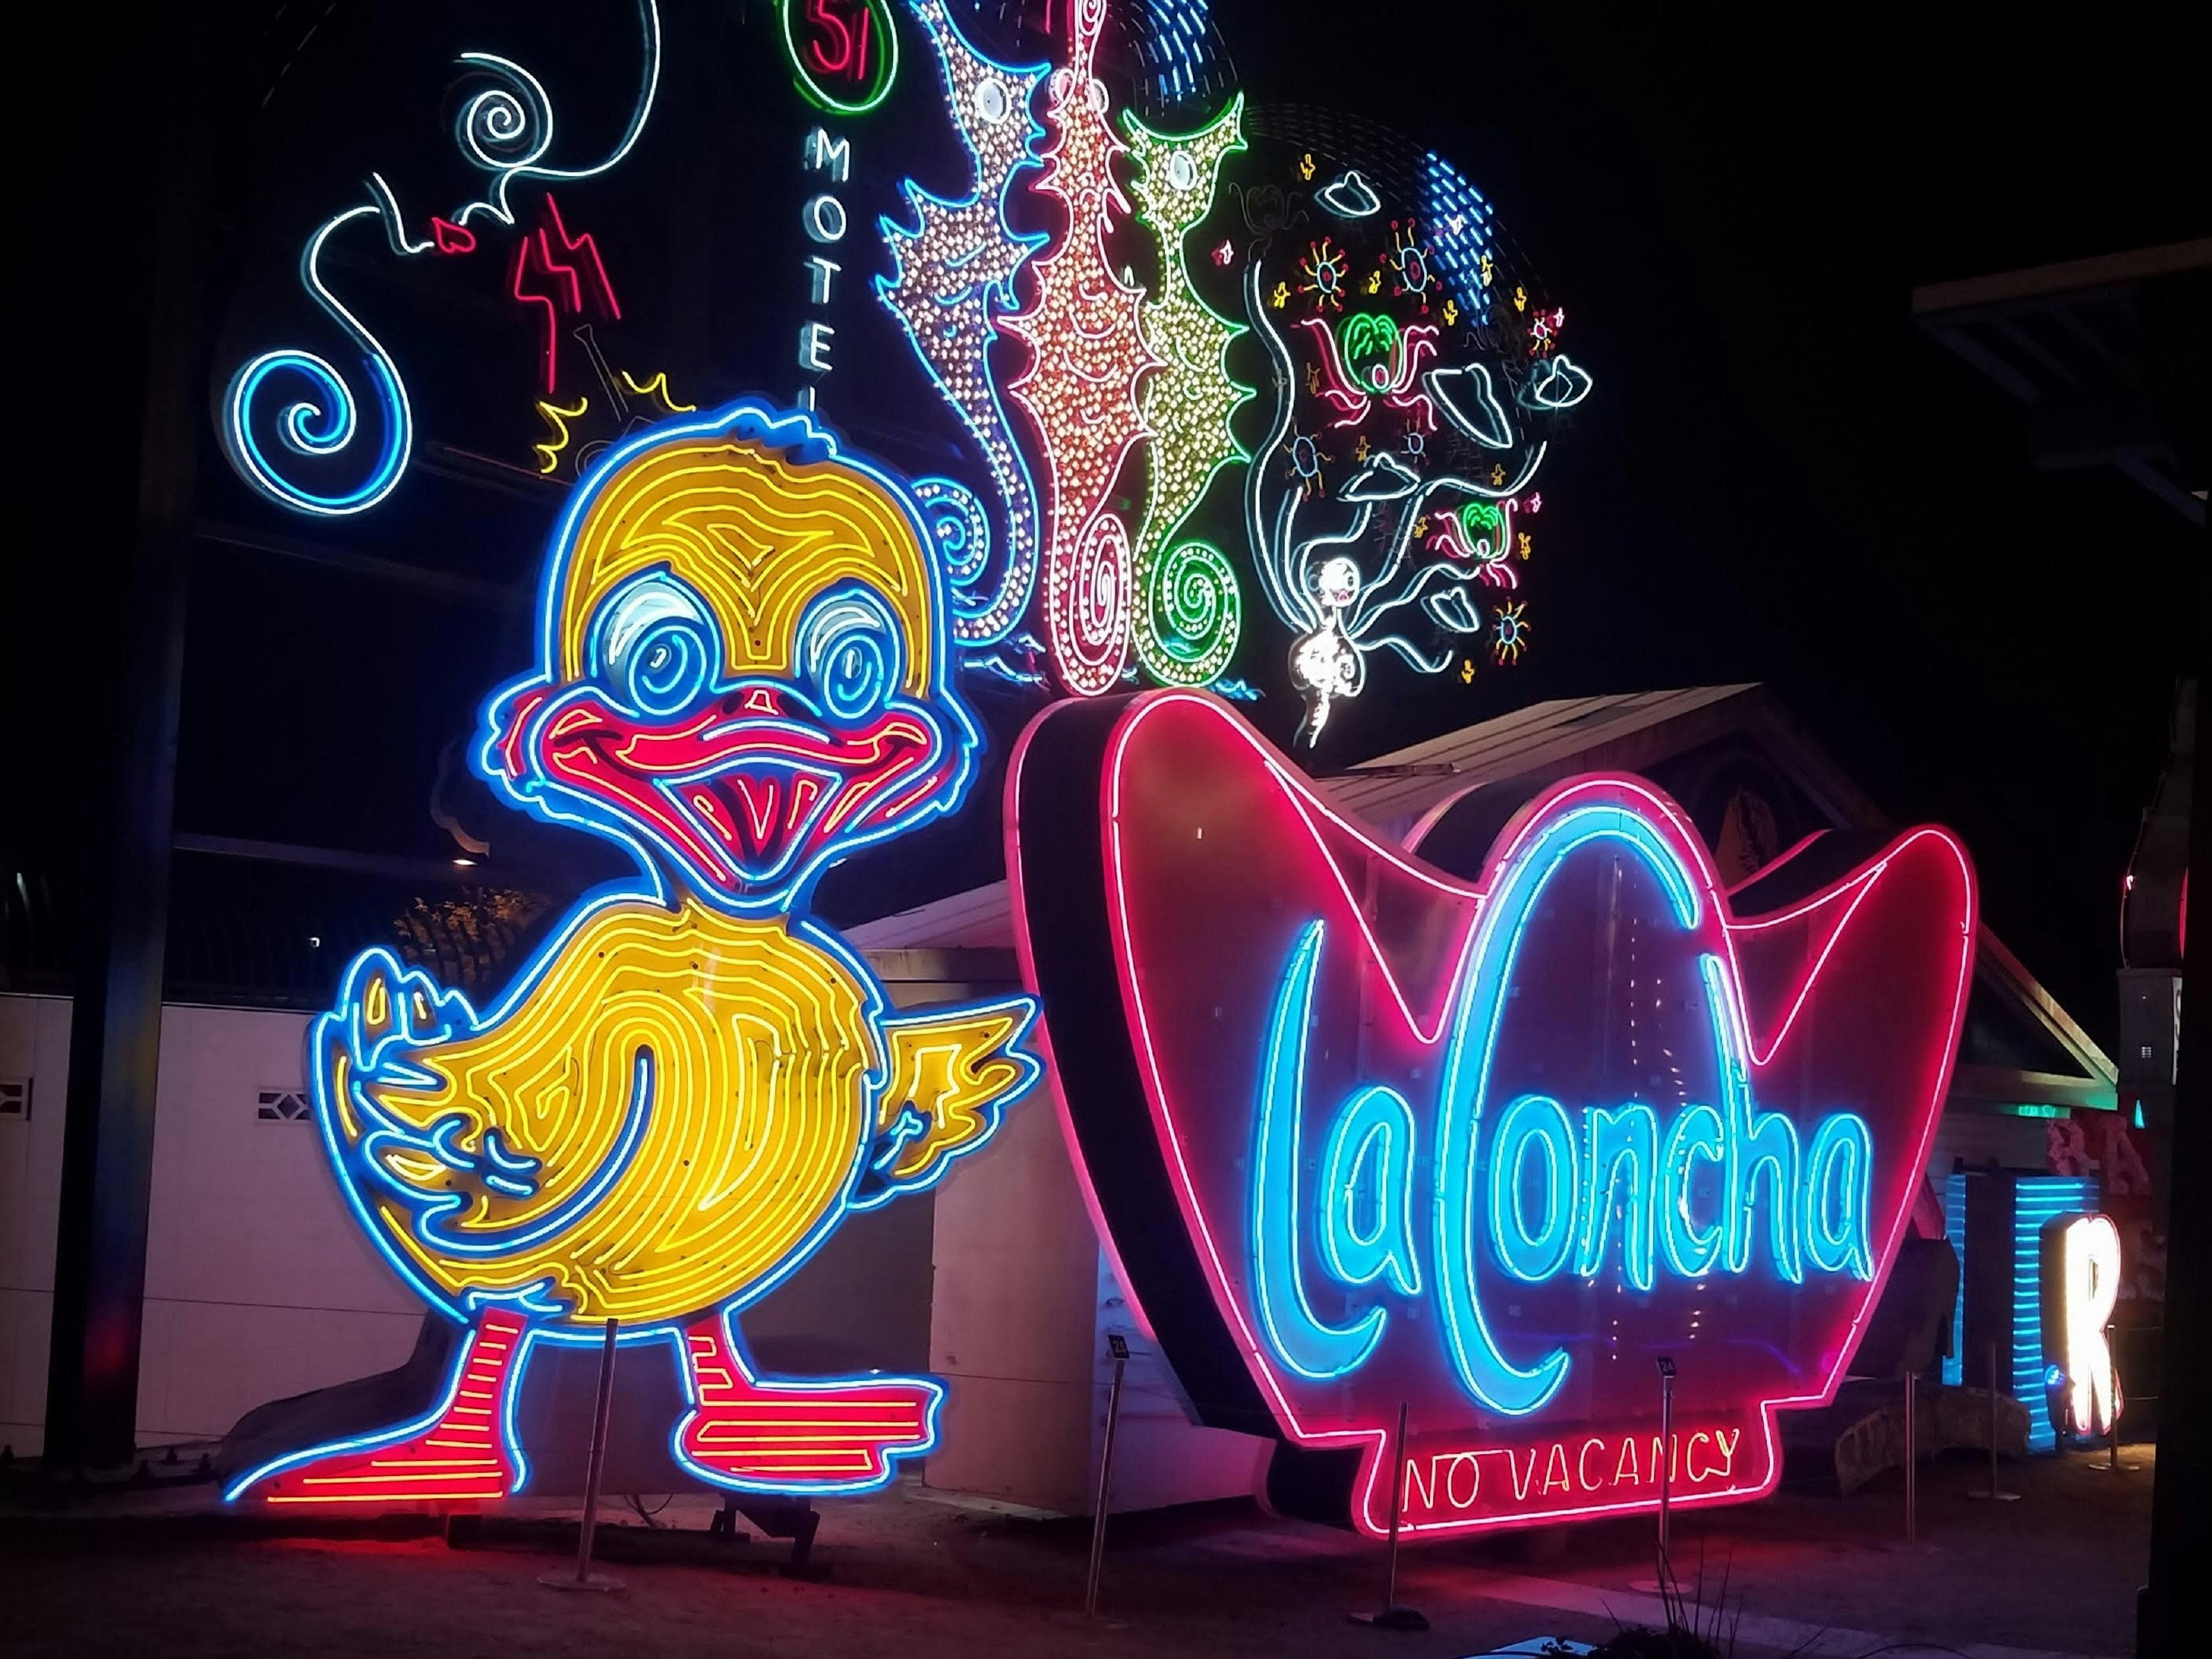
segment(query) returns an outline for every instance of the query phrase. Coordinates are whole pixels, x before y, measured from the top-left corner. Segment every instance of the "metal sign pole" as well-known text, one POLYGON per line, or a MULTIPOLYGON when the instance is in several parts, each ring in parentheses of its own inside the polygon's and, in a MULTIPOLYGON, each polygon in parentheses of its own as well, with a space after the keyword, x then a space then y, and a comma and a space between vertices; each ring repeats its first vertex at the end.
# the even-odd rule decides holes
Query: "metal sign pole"
POLYGON ((1988 1438, 1990 1462, 1989 1489, 1972 1491, 1968 1493, 1970 1498, 2002 1502, 2019 1501, 2020 1494, 2002 1490, 2000 1483, 1998 1461, 1997 1359, 1998 1345, 1993 1340, 1988 1346, 1988 1369, 1986 1379, 1989 1400, 1988 1438))
POLYGON ((578 1552, 574 1574, 556 1573, 541 1575, 539 1583, 556 1589, 605 1591, 623 1588, 622 1579, 591 1571, 596 1516, 611 1420, 612 1385, 617 1344, 618 1320, 611 1316, 606 1321, 587 1458, 585 1501, 580 1528, 578 1552))
POLYGON ((1118 1423, 1119 1408, 1128 1352, 1126 1339, 1117 1334, 1108 1337, 1114 1360, 1114 1373, 1109 1393, 1099 1473, 1084 1610, 1086 1617, 1096 1616, 1109 1495, 1111 1470, 1118 1423))
POLYGON ((1431 1628, 1427 1617, 1416 1609, 1399 1604, 1395 1594, 1406 1463, 1404 1446, 1407 1428, 1407 1404, 1401 1401, 1395 1432, 1390 1446, 1391 1475, 1385 1603, 1382 1610, 1373 1614, 1354 1613, 1348 1615, 1352 1621, 1377 1628, 1419 1632, 1431 1628))
POLYGON ((1917 1372, 1908 1370, 1904 1373, 1905 1395, 1904 1458, 1905 1463, 1905 1537, 1909 1546, 1916 1541, 1917 1526, 1917 1458, 1916 1430, 1917 1372))
POLYGON ((1396 1588, 1403 1481, 1404 1455, 1403 1449, 1407 1420, 1407 1404, 1401 1401, 1392 1448, 1392 1474, 1389 1512, 1385 1608, 1394 1608, 1397 1604, 1396 1588))
POLYGON ((2115 1326, 2108 1322, 2104 1330, 2107 1364, 2113 1379, 2112 1399, 2108 1401, 2108 1462, 2105 1468, 2113 1474, 2135 1472, 2136 1465, 2124 1465, 2120 1461, 2119 1446, 2119 1422, 2121 1413, 2116 1403, 2118 1392, 2117 1367, 2112 1344, 2115 1326))
POLYGON ((1657 1530, 1659 1571, 1662 1584, 1670 1575, 1670 1509, 1673 1453, 1674 1393, 1677 1369, 1671 1358, 1662 1357, 1656 1361, 1662 1388, 1661 1415, 1660 1486, 1657 1530))

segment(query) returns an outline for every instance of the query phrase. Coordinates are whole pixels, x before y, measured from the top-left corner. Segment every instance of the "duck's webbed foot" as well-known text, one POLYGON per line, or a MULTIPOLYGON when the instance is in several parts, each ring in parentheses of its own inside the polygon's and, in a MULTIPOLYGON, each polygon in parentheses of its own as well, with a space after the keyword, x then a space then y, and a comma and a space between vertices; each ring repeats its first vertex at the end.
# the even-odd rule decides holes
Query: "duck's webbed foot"
POLYGON ((877 1376, 811 1382, 757 1380, 720 1313, 698 1321, 684 1332, 684 1352, 694 1408, 678 1428, 674 1443, 677 1458, 699 1479, 736 1491, 802 1495, 863 1492, 888 1483, 897 1459, 923 1455, 933 1447, 943 1388, 932 1379, 877 1376))
POLYGON ((504 1428, 507 1399, 518 1382, 526 1321, 509 1310, 495 1310, 483 1313, 465 1336, 446 1395, 429 1417, 383 1431, 307 1449, 247 1472, 225 1492, 226 1502, 245 1498, 276 1504, 392 1504, 496 1501, 515 1491, 520 1474, 507 1447, 504 1428))

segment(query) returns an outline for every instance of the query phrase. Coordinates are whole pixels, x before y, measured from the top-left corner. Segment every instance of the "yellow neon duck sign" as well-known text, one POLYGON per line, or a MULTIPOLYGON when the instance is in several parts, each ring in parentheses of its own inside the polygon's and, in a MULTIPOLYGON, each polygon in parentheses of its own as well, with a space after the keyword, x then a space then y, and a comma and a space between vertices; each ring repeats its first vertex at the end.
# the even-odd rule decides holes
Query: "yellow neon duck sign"
POLYGON ((445 1401, 423 1419, 289 1454, 245 1474, 227 1492, 281 1503, 384 1503, 500 1498, 520 1488, 525 1464, 506 1423, 532 1345, 599 1338, 605 1321, 672 1349, 690 1408, 672 1429, 672 1455, 696 1478, 733 1490, 823 1494, 871 1489, 933 1443, 943 1384, 928 1377, 761 1379, 732 1317, 788 1276, 849 1212, 927 1186, 985 1140, 1040 1069, 1020 1043, 1036 1011, 1026 996, 896 1014, 865 963, 805 911, 812 881, 840 856, 957 808, 972 779, 980 736, 951 680, 941 572, 906 489, 800 415, 750 402, 647 431, 608 454, 578 487, 551 543, 540 600, 538 666, 489 699, 477 767, 499 793, 532 815, 613 839, 636 855, 640 879, 585 898, 486 1012, 380 946, 359 957, 309 1039, 311 1088, 327 1149, 356 1218, 410 1283, 465 1328, 445 1401))

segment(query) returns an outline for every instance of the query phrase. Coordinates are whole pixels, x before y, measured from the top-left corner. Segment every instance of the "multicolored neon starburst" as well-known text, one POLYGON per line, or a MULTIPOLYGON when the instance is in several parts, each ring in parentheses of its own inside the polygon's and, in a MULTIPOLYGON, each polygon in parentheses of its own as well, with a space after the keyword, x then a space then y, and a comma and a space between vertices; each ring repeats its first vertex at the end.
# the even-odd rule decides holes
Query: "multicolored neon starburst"
POLYGON ((1531 625, 1525 619, 1526 602, 1510 602, 1499 606, 1493 613, 1494 632, 1492 647, 1494 659, 1502 665, 1510 665, 1517 661, 1527 644, 1531 625))
POLYGON ((1134 542, 1133 641, 1144 669, 1165 684, 1206 684, 1225 667, 1242 635, 1242 593, 1233 569, 1220 550, 1205 541, 1176 541, 1219 468, 1249 458, 1231 429, 1233 413, 1254 393, 1227 372, 1231 343, 1248 330, 1215 313, 1191 283, 1183 240, 1212 209, 1224 158, 1243 149, 1241 94, 1212 125, 1184 137, 1157 133, 1127 112, 1122 118, 1136 168, 1130 187, 1139 222, 1154 230, 1161 250, 1158 290, 1139 313, 1144 337, 1164 366, 1144 386, 1139 406, 1150 433, 1146 505, 1134 542))
POLYGON ((1126 150, 1109 120, 1109 92, 1092 68, 1107 0, 1075 0, 1070 61, 1051 76, 1045 173, 1034 188, 1065 204, 1069 229, 1061 244, 1032 264, 1037 294, 1032 307, 1003 325, 1032 348, 1031 363, 1007 389, 1035 423, 1048 478, 1045 630, 1061 684, 1078 695, 1097 695, 1117 684, 1128 653, 1132 580, 1128 529, 1106 504, 1131 448, 1151 431, 1137 401, 1139 382, 1163 364, 1146 342, 1139 319, 1145 292, 1122 277, 1108 257, 1104 239, 1131 206, 1113 177, 1113 160, 1126 150))
POLYGON ((1342 309, 1350 264, 1344 252, 1334 247, 1330 238, 1325 235, 1312 244, 1297 267, 1304 280, 1298 285, 1298 293, 1313 295, 1316 314, 1323 306, 1339 311, 1342 309))

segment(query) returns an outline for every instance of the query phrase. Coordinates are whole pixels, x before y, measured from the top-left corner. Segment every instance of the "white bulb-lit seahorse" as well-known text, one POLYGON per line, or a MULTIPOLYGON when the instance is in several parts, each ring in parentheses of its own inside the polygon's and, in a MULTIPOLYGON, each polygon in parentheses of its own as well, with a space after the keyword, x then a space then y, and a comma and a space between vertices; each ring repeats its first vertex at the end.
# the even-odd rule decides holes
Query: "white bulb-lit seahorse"
POLYGON ((1030 112, 1033 96, 1051 70, 1048 64, 1014 67, 975 50, 954 24, 940 0, 908 0, 935 52, 953 125, 972 161, 975 180, 964 198, 939 197, 908 178, 902 185, 912 225, 884 216, 879 227, 893 261, 892 275, 875 282, 877 295, 904 327, 918 356, 979 447, 1004 510, 1004 556, 994 567, 988 535, 963 534, 955 544, 940 535, 952 592, 951 632, 963 646, 989 646, 1009 635, 1027 609, 1034 583, 1039 538, 1036 491, 1025 460, 1013 438, 989 358, 1000 318, 1015 309, 1014 275, 1048 237, 1013 232, 1005 216, 1005 199, 1014 173, 1041 162, 1035 143, 1045 134, 1030 112))
POLYGON ((1139 318, 1145 295, 1109 260, 1104 239, 1130 206, 1113 173, 1114 157, 1126 150, 1109 118, 1108 90, 1092 67, 1107 0, 1074 0, 1069 63, 1053 75, 1046 120, 1052 134, 1036 191, 1057 198, 1067 213, 1068 232, 1060 244, 1030 266, 1037 289, 1034 305, 1004 325, 1032 348, 1031 365, 1007 388, 1034 423, 1048 487, 1044 622, 1055 672, 1065 688, 1077 695, 1098 695, 1119 683, 1128 653, 1132 585, 1128 528, 1108 506, 1130 450, 1151 434, 1137 400, 1141 381, 1162 362, 1145 341, 1139 318))

